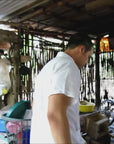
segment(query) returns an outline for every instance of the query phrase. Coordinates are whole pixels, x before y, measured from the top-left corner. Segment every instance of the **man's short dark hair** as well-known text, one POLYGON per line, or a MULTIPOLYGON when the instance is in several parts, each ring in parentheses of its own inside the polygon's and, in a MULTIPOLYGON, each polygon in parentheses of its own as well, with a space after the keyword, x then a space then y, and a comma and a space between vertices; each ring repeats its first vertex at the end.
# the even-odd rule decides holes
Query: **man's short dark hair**
POLYGON ((72 49, 80 45, 85 45, 85 52, 90 51, 91 50, 93 45, 91 41, 91 39, 87 34, 83 33, 77 33, 74 35, 70 37, 72 38, 70 38, 68 43, 67 48, 72 49))

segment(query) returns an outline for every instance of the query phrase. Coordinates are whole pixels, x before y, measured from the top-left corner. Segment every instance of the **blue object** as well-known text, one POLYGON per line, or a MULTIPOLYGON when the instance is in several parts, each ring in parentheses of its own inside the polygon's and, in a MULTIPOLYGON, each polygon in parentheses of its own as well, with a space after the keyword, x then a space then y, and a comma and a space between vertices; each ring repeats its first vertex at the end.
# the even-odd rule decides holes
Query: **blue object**
POLYGON ((18 102, 12 106, 8 112, 6 113, 6 117, 14 118, 23 119, 23 117, 25 113, 26 109, 31 109, 30 101, 25 101, 21 100, 23 101, 18 102))
POLYGON ((0 132, 2 133, 6 133, 5 121, 2 119, 0 119, 0 132))
POLYGON ((25 129, 23 132, 23 144, 30 144, 30 129, 25 129))

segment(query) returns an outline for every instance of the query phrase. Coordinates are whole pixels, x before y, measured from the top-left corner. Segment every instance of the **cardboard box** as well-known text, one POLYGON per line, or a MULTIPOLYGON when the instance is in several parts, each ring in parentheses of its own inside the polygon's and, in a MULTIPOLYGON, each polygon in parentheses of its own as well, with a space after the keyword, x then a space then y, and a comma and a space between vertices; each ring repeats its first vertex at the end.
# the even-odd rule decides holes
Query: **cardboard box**
POLYGON ((108 134, 108 130, 109 122, 108 118, 102 114, 98 112, 99 113, 95 113, 86 117, 86 131, 88 135, 92 138, 97 139, 107 134, 108 134))

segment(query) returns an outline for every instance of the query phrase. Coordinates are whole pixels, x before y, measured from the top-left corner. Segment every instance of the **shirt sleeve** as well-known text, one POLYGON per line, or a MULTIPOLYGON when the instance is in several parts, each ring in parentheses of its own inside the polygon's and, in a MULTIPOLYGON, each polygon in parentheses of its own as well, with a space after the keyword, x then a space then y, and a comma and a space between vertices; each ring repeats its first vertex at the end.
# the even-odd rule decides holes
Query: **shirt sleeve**
POLYGON ((54 73, 51 79, 51 88, 50 95, 52 94, 56 94, 61 93, 66 95, 66 96, 74 98, 76 95, 76 93, 78 93, 80 89, 80 80, 78 72, 77 72, 70 67, 67 67, 67 69, 62 68, 62 69, 54 73))

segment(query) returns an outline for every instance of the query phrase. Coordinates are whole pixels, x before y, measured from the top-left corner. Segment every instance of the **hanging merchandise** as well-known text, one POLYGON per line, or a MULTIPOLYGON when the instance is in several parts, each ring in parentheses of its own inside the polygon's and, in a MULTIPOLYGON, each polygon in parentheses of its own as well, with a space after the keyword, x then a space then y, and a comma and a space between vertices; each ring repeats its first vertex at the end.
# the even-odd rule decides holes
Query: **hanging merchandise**
POLYGON ((22 65, 20 68, 20 74, 23 75, 27 75, 28 74, 29 76, 30 72, 30 68, 26 67, 28 66, 22 65))
POLYGON ((0 96, 3 95, 7 94, 11 86, 11 83, 9 73, 11 68, 10 61, 6 59, 0 59, 0 96))
POLYGON ((101 37, 100 46, 100 52, 108 52, 110 49, 109 45, 109 41, 107 37, 103 37, 102 39, 101 37))
POLYGON ((110 52, 114 51, 114 38, 106 37, 102 37, 100 41, 100 52, 110 52))

